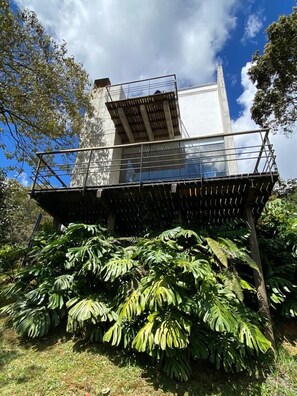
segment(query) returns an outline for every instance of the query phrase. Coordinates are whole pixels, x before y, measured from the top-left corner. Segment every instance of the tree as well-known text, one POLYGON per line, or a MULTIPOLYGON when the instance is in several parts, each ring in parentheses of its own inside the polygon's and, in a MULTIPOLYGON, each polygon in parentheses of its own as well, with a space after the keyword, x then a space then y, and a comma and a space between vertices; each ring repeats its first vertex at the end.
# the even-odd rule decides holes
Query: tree
POLYGON ((274 315, 280 315, 289 318, 297 318, 297 211, 297 194, 296 184, 293 180, 286 184, 281 182, 280 188, 275 191, 276 195, 283 197, 281 198, 274 197, 267 203, 258 223, 258 229, 257 231, 268 295, 270 300, 270 305, 273 310, 274 315))
POLYGON ((15 180, 6 178, 3 172, 0 171, 0 248, 5 245, 14 246, 27 247, 37 218, 40 213, 42 214, 41 228, 49 228, 52 223, 52 218, 38 206, 35 201, 29 199, 28 189, 27 189, 15 180))
POLYGON ((4 242, 11 245, 17 245, 25 247, 28 246, 28 243, 34 228, 35 223, 39 214, 42 214, 42 219, 40 227, 50 227, 53 218, 40 208, 35 201, 29 198, 29 191, 17 181, 13 179, 6 179, 6 195, 5 204, 9 227, 7 227, 4 237, 0 243, 4 242))
POLYGON ((28 10, 15 12, 8 0, 0 0, 0 111, 0 143, 8 158, 14 158, 20 161, 32 161, 32 153, 41 149, 58 149, 70 147, 73 143, 73 137, 77 135, 81 128, 84 112, 92 112, 87 91, 88 77, 82 66, 74 61, 73 57, 68 57, 65 43, 60 44, 47 34, 34 13, 28 10), (7 141, 2 136, 7 133, 11 141, 8 148, 7 141))
POLYGON ((10 220, 8 212, 7 203, 6 205, 8 195, 7 182, 5 176, 5 175, 1 169, 0 172, 0 239, 2 242, 5 238, 6 232, 10 225, 10 220))
POLYGON ((263 55, 262 56, 257 51, 253 58, 254 63, 249 71, 249 75, 252 81, 256 84, 257 90, 251 112, 252 117, 256 123, 262 126, 269 126, 273 130, 282 129, 285 134, 292 133, 294 124, 297 119, 297 7, 294 7, 292 13, 287 16, 280 16, 278 20, 270 25, 267 30, 268 42, 265 47, 263 55))

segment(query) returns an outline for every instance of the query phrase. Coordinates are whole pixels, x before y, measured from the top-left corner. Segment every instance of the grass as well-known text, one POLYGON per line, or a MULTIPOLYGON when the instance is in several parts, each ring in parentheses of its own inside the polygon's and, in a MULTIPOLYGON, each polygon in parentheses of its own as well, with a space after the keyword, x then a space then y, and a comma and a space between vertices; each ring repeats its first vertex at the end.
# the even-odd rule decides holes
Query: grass
POLYGON ((77 395, 102 395, 102 390, 109 388, 109 396, 131 395, 138 396, 149 395, 204 396, 208 395, 215 396, 261 395, 266 396, 295 396, 297 392, 297 367, 296 363, 297 349, 296 324, 291 324, 281 328, 282 340, 279 346, 276 362, 269 370, 266 376, 257 379, 249 376, 245 373, 235 374, 226 374, 215 370, 211 365, 204 362, 195 365, 193 378, 188 383, 179 383, 168 378, 159 372, 156 368, 146 366, 145 361, 132 355, 128 355, 101 344, 87 344, 70 339, 62 330, 57 330, 53 335, 36 342, 20 339, 8 325, 6 319, 0 318, 0 395, 5 396, 32 395, 36 396, 77 395))

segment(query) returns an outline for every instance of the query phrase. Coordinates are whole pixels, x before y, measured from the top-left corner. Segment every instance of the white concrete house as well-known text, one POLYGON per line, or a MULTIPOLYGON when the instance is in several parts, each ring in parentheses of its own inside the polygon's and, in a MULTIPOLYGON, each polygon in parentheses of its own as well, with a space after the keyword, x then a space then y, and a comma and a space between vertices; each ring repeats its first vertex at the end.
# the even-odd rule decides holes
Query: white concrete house
MULTIPOLYGON (((218 66, 217 82, 201 86, 177 90, 175 76, 166 76, 149 80, 143 80, 111 86, 108 78, 95 81, 90 97, 95 110, 94 118, 86 121, 80 137, 80 147, 110 147, 106 150, 101 150, 93 153, 89 166, 88 185, 113 185, 118 183, 143 182, 154 180, 171 180, 187 178, 226 176, 237 173, 237 165, 235 156, 229 111, 222 68, 218 66), (155 143, 141 145, 150 142, 155 143)), ((82 185, 88 157, 88 153, 79 153, 76 160, 71 186, 82 185)))
POLYGON ((85 125, 79 136, 80 140, 79 148, 57 151, 38 153, 39 159, 31 194, 43 208, 64 224, 75 221, 105 224, 109 229, 124 235, 142 234, 148 222, 152 228, 165 228, 177 223, 192 227, 208 224, 221 224, 237 218, 245 218, 248 212, 256 221, 267 200, 278 177, 273 148, 269 141, 268 130, 232 132, 222 68, 218 66, 217 81, 206 85, 178 89, 175 74, 113 85, 108 78, 95 80, 90 96, 95 110, 93 118, 85 119, 85 125))

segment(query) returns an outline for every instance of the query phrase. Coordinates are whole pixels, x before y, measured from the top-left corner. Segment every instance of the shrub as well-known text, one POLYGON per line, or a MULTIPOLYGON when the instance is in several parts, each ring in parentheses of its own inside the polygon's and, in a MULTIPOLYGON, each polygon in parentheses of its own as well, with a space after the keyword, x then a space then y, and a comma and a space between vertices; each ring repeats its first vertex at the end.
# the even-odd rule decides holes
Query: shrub
POLYGON ((102 341, 146 354, 156 361, 169 376, 185 381, 191 376, 191 361, 197 359, 207 359, 226 371, 238 371, 248 368, 252 357, 265 354, 270 349, 270 343, 261 332, 261 317, 246 304, 246 297, 256 294, 245 273, 258 268, 247 253, 246 249, 227 238, 213 238, 179 227, 166 231, 155 237, 139 238, 134 245, 128 246, 120 239, 109 237, 104 229, 96 225, 71 224, 64 234, 54 234, 49 239, 39 236, 29 257, 30 265, 18 274, 15 283, 6 291, 6 295, 13 295, 17 301, 1 309, 9 314, 16 330, 22 335, 33 337, 43 336, 65 319, 66 331, 94 341, 102 341), (240 267, 247 270, 239 272, 240 267))
POLYGON ((296 206, 290 200, 277 198, 268 202, 262 215, 258 227, 258 237, 265 276, 267 289, 270 301, 270 304, 276 315, 280 315, 288 318, 297 317, 297 217, 296 206))

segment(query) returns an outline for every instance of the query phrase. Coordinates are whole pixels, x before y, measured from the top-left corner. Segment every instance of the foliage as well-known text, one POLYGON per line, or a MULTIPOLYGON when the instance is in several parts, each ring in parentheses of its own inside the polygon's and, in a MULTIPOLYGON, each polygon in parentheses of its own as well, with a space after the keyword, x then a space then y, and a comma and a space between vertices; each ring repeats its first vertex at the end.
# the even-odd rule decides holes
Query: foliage
POLYGON ((15 270, 16 266, 20 263, 20 260, 24 257, 25 251, 24 249, 19 247, 20 246, 7 245, 3 245, 1 246, 0 247, 0 274, 5 273, 9 278, 12 282, 14 280, 15 270))
POLYGON ((5 174, 0 169, 0 240, 3 241, 5 237, 7 230, 10 225, 10 220, 8 208, 6 203, 9 195, 8 194, 7 181, 5 177, 5 174))
POLYGON ((280 180, 274 187, 273 191, 273 195, 276 195, 276 197, 281 198, 286 198, 286 199, 291 201, 291 200, 295 202, 295 206, 297 203, 297 195, 296 197, 297 189, 297 178, 293 178, 293 179, 284 180, 280 180))
POLYGON ((52 235, 48 240, 40 233, 30 257, 30 265, 17 275, 16 282, 5 292, 7 296, 14 297, 15 302, 2 308, 2 312, 9 313, 14 326, 19 333, 33 338, 42 336, 59 323, 66 323, 67 331, 85 338, 102 341, 146 354, 156 361, 169 376, 185 381, 191 376, 191 361, 198 359, 208 360, 226 371, 240 371, 249 367, 250 359, 266 353, 271 345, 260 331, 261 319, 246 303, 246 296, 254 295, 254 290, 247 277, 239 272, 239 268, 244 268, 247 274, 256 265, 247 255, 245 249, 226 238, 215 238, 199 235, 191 230, 186 230, 179 227, 164 232, 153 238, 145 237, 139 239, 136 245, 125 247, 120 241, 106 235, 105 229, 94 225, 70 224, 65 233, 52 235))
POLYGON ((249 75, 254 83, 256 84, 257 90, 251 111, 252 117, 256 123, 263 127, 268 125, 275 130, 282 128, 284 132, 288 134, 292 132, 297 118, 297 98, 296 94, 297 90, 297 7, 294 7, 292 13, 286 16, 280 16, 278 20, 270 25, 267 30, 268 42, 265 47, 263 55, 256 53, 253 58, 254 64, 249 71, 249 75))
POLYGON ((258 237, 269 298, 271 307, 279 314, 286 317, 297 317, 297 201, 295 201, 289 196, 285 199, 278 198, 268 202, 259 222, 258 229, 258 237))
POLYGON ((87 75, 80 65, 76 63, 72 57, 68 57, 65 43, 60 44, 47 34, 34 13, 28 10, 15 12, 9 0, 0 0, 0 29, 1 33, 0 76, 1 93, 0 98, 0 121, 4 126, 1 132, 8 133, 14 147, 13 152, 4 139, 0 142, 8 158, 14 158, 21 162, 32 160, 32 152, 38 151, 42 148, 46 149, 65 148, 73 145, 73 138, 81 130, 83 113, 90 110, 89 99, 85 89, 88 83, 87 75))

